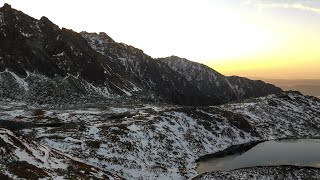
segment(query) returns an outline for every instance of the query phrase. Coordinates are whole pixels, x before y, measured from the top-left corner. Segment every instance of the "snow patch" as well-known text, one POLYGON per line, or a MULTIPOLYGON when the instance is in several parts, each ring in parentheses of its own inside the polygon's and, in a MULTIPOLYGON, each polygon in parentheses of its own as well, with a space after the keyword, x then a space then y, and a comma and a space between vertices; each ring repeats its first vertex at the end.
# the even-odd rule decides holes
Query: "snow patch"
POLYGON ((127 127, 127 128, 132 131, 136 131, 136 132, 140 130, 140 129, 137 125, 133 124, 127 127))
POLYGON ((6 25, 5 24, 5 22, 4 15, 1 11, 0 14, 0 26, 6 25))
POLYGON ((99 134, 100 130, 96 127, 94 126, 90 126, 92 127, 89 127, 88 133, 89 135, 94 137, 94 139, 99 139, 100 138, 99 134))
POLYGON ((60 57, 65 55, 65 52, 64 51, 62 52, 51 56, 56 57, 60 57))
POLYGON ((31 37, 32 35, 33 34, 25 33, 20 31, 21 34, 25 37, 31 37))
POLYGON ((6 72, 8 72, 14 77, 16 81, 19 85, 21 87, 26 91, 29 91, 28 84, 25 80, 26 79, 21 78, 18 76, 13 72, 6 70, 6 72))

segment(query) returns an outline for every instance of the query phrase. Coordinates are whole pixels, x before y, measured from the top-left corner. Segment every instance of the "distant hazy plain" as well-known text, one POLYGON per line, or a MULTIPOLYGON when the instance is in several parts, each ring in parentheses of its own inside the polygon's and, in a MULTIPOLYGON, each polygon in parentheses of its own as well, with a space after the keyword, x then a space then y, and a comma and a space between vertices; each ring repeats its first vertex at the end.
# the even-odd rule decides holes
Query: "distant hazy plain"
POLYGON ((260 79, 264 81, 275 85, 281 88, 286 91, 291 90, 299 91, 300 92, 305 95, 307 95, 316 96, 320 98, 320 79, 318 80, 301 79, 293 80, 275 79, 270 79, 254 78, 250 78, 253 79, 260 79))

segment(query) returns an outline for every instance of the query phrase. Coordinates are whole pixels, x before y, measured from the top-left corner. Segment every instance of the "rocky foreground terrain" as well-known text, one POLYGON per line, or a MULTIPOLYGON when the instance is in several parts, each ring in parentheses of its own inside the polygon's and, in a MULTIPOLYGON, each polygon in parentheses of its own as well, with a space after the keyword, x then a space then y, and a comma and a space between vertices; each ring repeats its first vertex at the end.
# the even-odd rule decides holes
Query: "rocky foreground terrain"
MULTIPOLYGON (((70 175, 70 171, 62 171, 69 166, 75 171, 89 175, 105 174, 109 177, 122 177, 128 179, 190 179, 196 176, 196 160, 201 156, 222 150, 232 145, 261 140, 284 138, 311 138, 318 137, 320 130, 320 100, 314 97, 306 97, 294 91, 278 94, 219 106, 201 107, 192 107, 153 103, 135 103, 113 102, 109 104, 89 104, 77 107, 64 107, 36 106, 21 102, 1 102, 0 110, 1 144, 3 157, 1 161, 5 166, 0 172, 9 177, 27 177, 15 170, 15 166, 9 165, 14 162, 32 168, 39 169, 39 171, 29 170, 41 177, 55 178, 55 176, 66 177, 70 175), (88 167, 81 171, 73 164, 82 163, 88 167), (4 158, 8 152, 12 154, 12 158, 4 158), (60 163, 65 165, 59 167, 60 163)), ((262 177, 270 178, 274 177, 273 171, 278 173, 280 178, 286 175, 294 176, 298 174, 306 178, 309 171, 319 172, 315 169, 269 167, 265 168, 238 170, 230 172, 208 174, 198 177, 198 179, 225 178, 243 177, 246 179, 262 177)))
POLYGON ((272 179, 278 177, 307 178, 316 178, 319 169, 288 167, 263 167, 223 172, 208 173, 197 177, 196 168, 198 158, 224 149, 232 145, 245 143, 253 141, 283 138, 318 138, 320 130, 320 99, 303 95, 297 92, 285 92, 271 84, 239 77, 227 77, 204 65, 174 56, 166 58, 155 59, 143 53, 143 51, 125 44, 115 42, 105 33, 79 33, 57 26, 45 17, 37 20, 5 4, 0 10, 0 179, 189 179, 193 178, 202 179, 272 179))

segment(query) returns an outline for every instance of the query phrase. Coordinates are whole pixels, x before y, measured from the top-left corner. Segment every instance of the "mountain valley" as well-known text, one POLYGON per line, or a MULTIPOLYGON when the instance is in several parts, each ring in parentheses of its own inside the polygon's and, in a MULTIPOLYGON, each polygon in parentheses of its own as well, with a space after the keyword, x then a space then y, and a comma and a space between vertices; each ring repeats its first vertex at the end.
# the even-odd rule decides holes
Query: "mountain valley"
POLYGON ((273 85, 262 81, 233 76, 225 76, 207 66, 175 56, 155 59, 136 48, 122 43, 117 43, 105 33, 76 32, 56 25, 47 18, 35 19, 5 4, 0 10, 0 179, 189 179, 280 179, 284 177, 317 179, 320 169, 313 168, 284 166, 266 167, 254 167, 224 172, 211 172, 198 175, 196 171, 198 159, 225 149, 231 146, 258 141, 288 138, 296 139, 303 138, 319 138, 320 128, 320 98, 304 95, 295 91, 285 91, 273 85))

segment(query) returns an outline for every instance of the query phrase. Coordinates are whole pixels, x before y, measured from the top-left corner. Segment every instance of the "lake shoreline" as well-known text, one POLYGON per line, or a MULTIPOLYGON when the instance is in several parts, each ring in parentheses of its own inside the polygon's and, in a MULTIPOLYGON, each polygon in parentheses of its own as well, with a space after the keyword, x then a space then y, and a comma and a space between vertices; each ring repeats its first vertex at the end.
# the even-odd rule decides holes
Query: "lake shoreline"
POLYGON ((235 170, 248 168, 252 167, 285 166, 311 167, 316 168, 320 168, 319 161, 320 163, 320 157, 317 155, 320 150, 320 139, 295 139, 285 138, 283 139, 274 140, 266 141, 256 141, 248 143, 238 145, 234 145, 222 151, 217 152, 213 154, 209 154, 201 157, 197 160, 197 173, 200 175, 207 172, 227 171, 231 171, 235 170))

